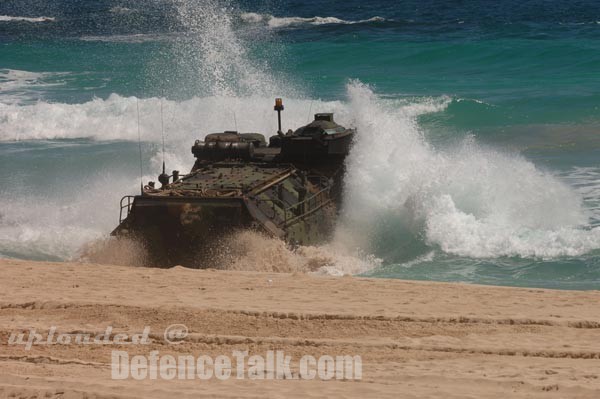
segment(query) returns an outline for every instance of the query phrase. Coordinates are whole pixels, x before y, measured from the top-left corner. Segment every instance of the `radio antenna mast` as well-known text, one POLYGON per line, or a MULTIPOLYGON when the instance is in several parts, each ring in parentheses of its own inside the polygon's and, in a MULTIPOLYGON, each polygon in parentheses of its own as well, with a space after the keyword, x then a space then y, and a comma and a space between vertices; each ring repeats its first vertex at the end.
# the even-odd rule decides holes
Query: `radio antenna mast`
POLYGON ((143 196, 143 174, 142 153, 141 135, 140 122, 139 100, 137 97, 136 97, 137 119, 138 142, 139 146, 139 150, 140 172, 140 185, 141 193, 143 196))
POLYGON ((162 146, 162 173, 165 174, 165 140, 164 129, 163 108, 163 98, 161 97, 160 105, 161 115, 161 126, 162 146))
POLYGON ((235 111, 232 111, 233 115, 235 128, 236 132, 240 133, 238 131, 237 123, 237 120, 235 111))

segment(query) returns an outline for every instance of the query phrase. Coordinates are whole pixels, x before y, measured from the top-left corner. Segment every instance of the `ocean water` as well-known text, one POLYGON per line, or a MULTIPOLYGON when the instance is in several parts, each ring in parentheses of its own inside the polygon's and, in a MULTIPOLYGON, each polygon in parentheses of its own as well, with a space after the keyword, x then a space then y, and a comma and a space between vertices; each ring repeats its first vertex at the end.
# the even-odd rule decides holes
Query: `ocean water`
POLYGON ((274 96, 285 98, 284 125, 290 128, 305 124, 314 112, 334 112, 337 121, 360 131, 348 161, 346 198, 334 243, 303 251, 332 257, 324 272, 355 272, 369 276, 569 289, 600 289, 600 3, 593 1, 383 1, 336 1, 132 0, 66 1, 2 0, 0 10, 0 256, 27 259, 61 260, 77 258, 85 245, 106 236, 117 223, 119 197, 136 192, 139 186, 137 106, 140 110, 143 180, 156 179, 162 161, 160 107, 164 109, 167 168, 185 171, 192 167, 191 144, 209 132, 237 129, 272 134, 277 128, 272 106, 274 96))

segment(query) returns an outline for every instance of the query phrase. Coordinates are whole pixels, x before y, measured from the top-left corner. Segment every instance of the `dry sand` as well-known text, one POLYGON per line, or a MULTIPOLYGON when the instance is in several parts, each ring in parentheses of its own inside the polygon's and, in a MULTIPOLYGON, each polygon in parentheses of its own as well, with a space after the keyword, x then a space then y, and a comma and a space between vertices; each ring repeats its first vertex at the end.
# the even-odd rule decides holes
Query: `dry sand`
POLYGON ((72 263, 44 263, 0 259, 0 398, 74 398, 285 397, 528 398, 600 398, 600 292, 557 291, 346 277, 328 277, 293 274, 190 270, 179 267, 168 270, 72 263), (262 354, 274 348, 294 357, 347 354, 363 356, 363 375, 360 381, 248 380, 169 381, 161 380, 111 380, 110 353, 117 348, 145 355, 156 349, 162 354, 229 355, 236 349, 262 354), (150 345, 122 347, 118 345, 37 345, 28 350, 19 345, 7 345, 11 332, 33 328, 46 334, 53 325, 61 332, 101 333, 110 325, 118 332, 135 333, 150 325, 152 332, 150 345), (183 322, 191 332, 180 345, 168 345, 161 336, 165 326, 183 322))

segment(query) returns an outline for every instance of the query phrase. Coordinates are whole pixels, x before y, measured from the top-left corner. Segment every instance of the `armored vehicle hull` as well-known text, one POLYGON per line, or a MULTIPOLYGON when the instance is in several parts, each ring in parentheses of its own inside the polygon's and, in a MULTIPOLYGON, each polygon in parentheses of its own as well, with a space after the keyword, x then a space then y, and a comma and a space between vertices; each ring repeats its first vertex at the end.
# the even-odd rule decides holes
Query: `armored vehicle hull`
MULTIPOLYGON (((196 141, 191 150, 197 159, 190 173, 182 176, 175 170, 171 176, 164 173, 159 176, 162 187, 157 189, 152 181, 145 186, 140 195, 122 197, 120 223, 112 235, 131 238, 143 244, 149 255, 151 265, 166 267, 179 264, 190 267, 214 267, 213 259, 221 251, 225 251, 223 237, 240 230, 252 229, 286 241, 291 245, 314 245, 326 242, 333 232, 342 190, 343 160, 349 149, 354 131, 335 125, 338 131, 319 134, 314 132, 315 138, 291 132, 272 137, 268 147, 262 135, 227 132, 208 135, 204 141, 196 141)), ((329 115, 329 124, 335 124, 329 115)))

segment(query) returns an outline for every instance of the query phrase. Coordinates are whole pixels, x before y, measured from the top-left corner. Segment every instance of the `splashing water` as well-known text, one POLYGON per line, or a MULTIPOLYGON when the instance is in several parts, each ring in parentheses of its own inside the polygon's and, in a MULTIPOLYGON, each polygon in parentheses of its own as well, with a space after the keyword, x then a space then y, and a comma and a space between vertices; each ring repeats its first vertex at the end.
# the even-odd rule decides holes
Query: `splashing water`
MULTIPOLYGON (((414 106, 392 109, 389 103, 381 100, 365 85, 354 83, 349 86, 350 107, 360 133, 348 162, 346 218, 350 222, 370 225, 375 230, 383 215, 398 219, 411 234, 422 237, 427 244, 438 246, 445 252, 468 257, 491 258, 506 256, 537 257, 542 258, 580 255, 600 247, 600 229, 587 226, 589 217, 583 207, 580 196, 551 173, 537 168, 531 163, 519 156, 503 153, 480 146, 471 137, 451 148, 437 149, 426 141, 416 122, 414 106)), ((431 110, 435 110, 436 104, 430 104, 431 110)))
POLYGON ((229 270, 257 271, 264 272, 313 273, 342 276, 348 274, 358 274, 374 268, 380 265, 380 259, 357 250, 353 253, 349 252, 347 247, 338 242, 330 243, 318 246, 303 246, 293 249, 280 240, 252 231, 240 231, 224 239, 217 251, 215 264, 217 268, 229 270))
POLYGON ((185 30, 176 42, 174 49, 175 58, 187 85, 197 80, 208 90, 207 95, 230 97, 254 95, 270 96, 279 95, 283 92, 290 93, 291 87, 282 84, 275 79, 267 60, 261 61, 248 56, 251 43, 243 39, 234 28, 234 5, 228 0, 172 0, 179 19, 185 30))

